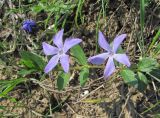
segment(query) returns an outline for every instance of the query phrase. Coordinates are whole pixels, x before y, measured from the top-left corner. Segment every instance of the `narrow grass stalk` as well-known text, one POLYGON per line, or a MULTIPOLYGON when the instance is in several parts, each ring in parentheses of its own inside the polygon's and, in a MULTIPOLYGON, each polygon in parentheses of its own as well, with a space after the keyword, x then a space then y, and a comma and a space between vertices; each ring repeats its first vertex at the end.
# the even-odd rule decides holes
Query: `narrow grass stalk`
POLYGON ((151 50, 156 42, 160 37, 160 28, 154 37, 149 47, 148 52, 151 50))
POLYGON ((149 108, 140 114, 144 114, 151 110, 160 104, 160 101, 157 102, 157 103, 153 105, 149 108))
POLYGON ((99 27, 99 23, 101 16, 102 12, 102 8, 98 16, 98 18, 96 22, 96 51, 95 51, 97 54, 98 50, 98 33, 99 27))
POLYGON ((156 77, 150 73, 149 72, 145 73, 147 74, 154 79, 159 82, 160 82, 160 80, 156 77))
POLYGON ((145 22, 144 24, 145 11, 145 0, 140 0, 140 17, 141 31, 145 30, 144 29, 144 26, 145 22))
POLYGON ((79 15, 82 21, 82 9, 84 1, 85 0, 79 0, 78 5, 76 12, 75 21, 76 26, 78 27, 78 17, 79 15))
POLYGON ((104 2, 106 1, 102 0, 102 6, 103 16, 104 18, 106 13, 105 12, 105 6, 104 2))
POLYGON ((141 42, 140 40, 141 44, 140 42, 142 48, 142 52, 144 55, 144 33, 143 35, 145 20, 144 22, 145 16, 145 0, 140 0, 140 18, 141 32, 141 42))
POLYGON ((107 16, 106 15, 107 10, 106 9, 108 5, 109 1, 107 0, 102 0, 102 8, 103 14, 103 18, 107 16))

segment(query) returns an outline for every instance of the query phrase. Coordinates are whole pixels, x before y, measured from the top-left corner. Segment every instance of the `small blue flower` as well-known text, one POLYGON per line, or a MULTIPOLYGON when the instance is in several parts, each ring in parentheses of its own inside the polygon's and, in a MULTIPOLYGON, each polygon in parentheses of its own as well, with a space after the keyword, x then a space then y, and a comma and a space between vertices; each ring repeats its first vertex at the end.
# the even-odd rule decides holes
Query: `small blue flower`
POLYGON ((33 29, 36 28, 36 22, 32 20, 28 19, 29 20, 25 20, 22 25, 22 29, 29 33, 33 33, 33 29))
POLYGON ((50 60, 46 66, 44 70, 45 72, 46 73, 47 73, 53 69, 54 69, 56 65, 60 62, 64 71, 67 73, 69 72, 69 55, 67 53, 69 50, 70 49, 74 46, 80 43, 81 41, 82 43, 82 40, 77 38, 67 38, 64 42, 63 44, 63 38, 62 40, 64 29, 63 29, 61 30, 53 37, 53 41, 54 43, 57 47, 51 45, 44 42, 43 42, 42 46, 43 44, 43 50, 46 55, 53 55, 53 56, 50 60))
POLYGON ((98 42, 101 48, 102 48, 106 51, 105 52, 89 58, 88 61, 92 63, 92 64, 96 64, 99 65, 103 63, 107 60, 106 66, 104 72, 104 76, 106 80, 115 70, 115 67, 114 60, 118 61, 118 62, 123 64, 129 67, 130 67, 131 64, 127 55, 125 54, 117 54, 118 47, 119 47, 122 42, 126 37, 127 36, 126 34, 122 34, 116 37, 113 42, 113 46, 111 47, 106 40, 104 35, 99 30, 98 42))

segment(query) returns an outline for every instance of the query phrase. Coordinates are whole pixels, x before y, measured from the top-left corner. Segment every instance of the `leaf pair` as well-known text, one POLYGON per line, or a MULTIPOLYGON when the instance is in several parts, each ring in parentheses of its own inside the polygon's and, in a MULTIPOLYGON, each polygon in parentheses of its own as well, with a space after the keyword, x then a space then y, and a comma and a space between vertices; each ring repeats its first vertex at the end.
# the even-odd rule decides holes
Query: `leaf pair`
POLYGON ((148 85, 148 81, 146 77, 143 73, 139 72, 136 74, 132 71, 128 69, 126 69, 121 72, 121 76, 123 77, 124 82, 131 86, 135 87, 136 88, 140 91, 143 91, 146 87, 148 85))
MULTIPOLYGON (((80 71, 79 77, 80 85, 83 86, 84 86, 86 82, 88 79, 89 73, 89 69, 87 67, 87 59, 85 55, 83 50, 82 49, 79 45, 74 46, 71 50, 71 53, 73 57, 75 57, 76 62, 81 65, 83 65, 83 67, 80 71)), ((60 72, 57 80, 57 86, 59 90, 62 90, 68 83, 70 78, 70 74, 68 73, 60 72)))
POLYGON ((71 49, 71 52, 76 59, 76 60, 79 64, 84 66, 84 68, 82 68, 79 75, 80 85, 83 86, 84 86, 86 82, 88 79, 89 73, 89 69, 87 67, 88 63, 87 65, 87 57, 86 57, 84 52, 80 46, 78 45, 74 47, 71 49))
POLYGON ((154 70, 158 67, 158 64, 156 60, 152 58, 148 57, 144 58, 142 58, 139 62, 137 66, 138 70, 137 72, 133 72, 133 71, 128 69, 122 70, 121 75, 123 78, 124 82, 131 86, 135 87, 136 88, 140 91, 142 91, 146 88, 148 84, 148 80, 145 74, 147 73, 151 73, 155 71, 154 70))
POLYGON ((19 84, 25 81, 27 81, 23 78, 17 78, 19 79, 7 80, 0 80, 0 97, 4 97, 5 96, 19 84))
POLYGON ((44 68, 46 64, 44 60, 42 59, 43 58, 33 53, 26 51, 22 51, 20 52, 21 60, 21 64, 23 64, 26 68, 19 71, 19 74, 23 76, 30 74, 37 71, 43 71, 44 68))

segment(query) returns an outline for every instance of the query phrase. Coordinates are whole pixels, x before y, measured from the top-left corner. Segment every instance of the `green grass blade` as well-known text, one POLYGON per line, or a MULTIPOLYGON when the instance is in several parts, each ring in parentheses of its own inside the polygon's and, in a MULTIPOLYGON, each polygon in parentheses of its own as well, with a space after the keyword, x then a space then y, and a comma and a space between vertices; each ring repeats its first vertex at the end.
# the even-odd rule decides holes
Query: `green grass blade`
POLYGON ((145 0, 140 0, 140 18, 141 32, 141 39, 140 43, 142 47, 142 52, 144 55, 144 35, 143 34, 145 22, 144 19, 145 21, 145 0))
POLYGON ((144 29, 144 27, 145 21, 144 23, 145 13, 145 0, 140 0, 140 17, 141 31, 145 30, 144 29))
POLYGON ((102 10, 101 10, 98 15, 98 18, 96 22, 96 48, 95 52, 97 53, 98 51, 98 36, 99 26, 99 22, 102 14, 102 10))
POLYGON ((76 26, 78 27, 78 17, 79 15, 82 21, 82 11, 81 13, 83 5, 84 1, 85 0, 79 0, 78 5, 76 12, 75 21, 76 26))
POLYGON ((156 42, 160 37, 160 28, 154 37, 149 47, 148 51, 150 51, 150 50, 154 45, 156 42))

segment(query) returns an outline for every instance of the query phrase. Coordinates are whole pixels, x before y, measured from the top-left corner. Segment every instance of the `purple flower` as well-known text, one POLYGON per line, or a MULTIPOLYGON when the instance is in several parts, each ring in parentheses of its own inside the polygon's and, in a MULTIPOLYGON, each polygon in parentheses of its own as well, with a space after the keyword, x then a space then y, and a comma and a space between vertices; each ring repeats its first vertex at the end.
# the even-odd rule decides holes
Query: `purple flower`
POLYGON ((64 45, 63 42, 62 38, 63 36, 63 32, 64 30, 63 29, 61 30, 53 37, 53 41, 54 43, 57 47, 52 46, 44 42, 43 43, 43 50, 46 55, 53 55, 53 56, 48 63, 45 68, 44 70, 46 74, 47 73, 53 69, 58 63, 60 61, 62 67, 65 72, 68 73, 69 69, 69 55, 65 54, 67 53, 69 49, 78 44, 83 40, 76 38, 68 38, 64 41, 64 45))
POLYGON ((116 53, 118 48, 122 42, 126 37, 126 34, 123 34, 118 36, 114 39, 112 49, 106 40, 103 34, 99 30, 98 44, 99 42, 100 47, 104 49, 104 50, 108 52, 105 52, 89 58, 88 61, 92 63, 92 64, 96 64, 99 65, 103 63, 108 59, 108 61, 105 68, 104 73, 104 75, 105 79, 109 77, 115 70, 114 60, 112 59, 114 59, 120 63, 121 63, 128 66, 129 67, 131 65, 129 60, 126 54, 118 54, 116 53))
POLYGON ((26 31, 27 32, 32 33, 34 28, 36 28, 36 22, 32 20, 28 19, 29 20, 25 20, 22 25, 22 29, 26 31))

